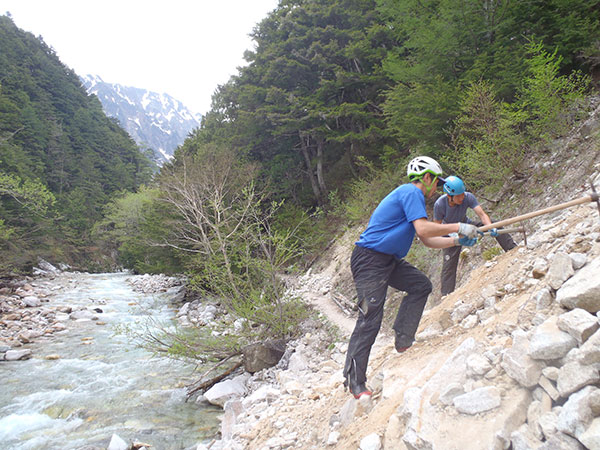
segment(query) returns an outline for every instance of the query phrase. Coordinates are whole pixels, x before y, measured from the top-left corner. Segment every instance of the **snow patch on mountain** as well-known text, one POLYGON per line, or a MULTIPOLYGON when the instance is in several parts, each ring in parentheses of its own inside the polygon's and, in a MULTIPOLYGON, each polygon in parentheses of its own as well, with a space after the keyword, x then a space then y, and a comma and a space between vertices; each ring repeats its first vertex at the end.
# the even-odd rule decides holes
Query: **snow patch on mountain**
POLYGON ((116 118, 143 151, 151 149, 154 161, 159 165, 171 159, 176 148, 183 143, 185 139, 192 130, 199 127, 202 116, 191 111, 181 102, 164 93, 158 93, 139 88, 105 82, 102 78, 96 75, 85 75, 81 80, 88 93, 96 95, 100 101, 105 112, 108 116, 116 118))

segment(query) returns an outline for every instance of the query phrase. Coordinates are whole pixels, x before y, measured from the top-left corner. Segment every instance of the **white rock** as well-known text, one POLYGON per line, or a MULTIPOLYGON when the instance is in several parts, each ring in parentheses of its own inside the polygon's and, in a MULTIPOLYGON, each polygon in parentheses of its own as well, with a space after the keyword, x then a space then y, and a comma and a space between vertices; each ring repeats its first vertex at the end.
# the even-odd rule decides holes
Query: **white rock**
POLYGON ((591 313, 595 313, 600 311, 600 278, 598 275, 600 272, 600 257, 597 257, 580 270, 557 291, 556 295, 556 299, 561 305, 567 309, 581 308, 591 313))
POLYGON ((41 306, 41 302, 39 298, 35 296, 25 296, 27 297, 22 298, 23 304, 24 302, 27 307, 37 307, 41 306))
POLYGON ((381 450, 382 447, 381 440, 378 434, 372 433, 362 439, 359 446, 360 450, 381 450))
POLYGON ((327 445, 332 446, 337 444, 340 436, 340 432, 336 431, 333 431, 329 433, 329 434, 327 442, 327 445))
POLYGON ((568 280, 574 273, 571 258, 565 253, 556 253, 551 261, 548 272, 546 276, 546 280, 551 287, 556 290, 560 288, 566 280, 568 280))
POLYGON ((453 403, 455 407, 459 412, 472 415, 484 412, 499 407, 501 403, 501 394, 499 389, 494 386, 488 386, 486 387, 479 388, 454 398, 453 403))
POLYGON ((596 450, 600 449, 600 418, 595 418, 590 425, 583 434, 579 437, 579 441, 586 446, 589 450, 596 450))
POLYGON ((32 352, 30 349, 24 349, 20 350, 8 350, 5 354, 5 360, 8 361, 12 361, 23 360, 31 358, 32 352))
POLYGON ((235 398, 243 396, 246 392, 246 387, 245 385, 247 377, 240 376, 230 380, 226 380, 216 384, 203 394, 207 400, 212 404, 223 407, 226 401, 235 398))
POLYGON ((116 434, 113 434, 110 441, 109 445, 106 450, 127 450, 129 449, 129 445, 121 438, 116 434))
POLYGON ((572 261, 572 265, 574 269, 574 270, 578 270, 584 266, 586 264, 587 260, 587 255, 586 255, 582 253, 570 253, 569 255, 572 261))

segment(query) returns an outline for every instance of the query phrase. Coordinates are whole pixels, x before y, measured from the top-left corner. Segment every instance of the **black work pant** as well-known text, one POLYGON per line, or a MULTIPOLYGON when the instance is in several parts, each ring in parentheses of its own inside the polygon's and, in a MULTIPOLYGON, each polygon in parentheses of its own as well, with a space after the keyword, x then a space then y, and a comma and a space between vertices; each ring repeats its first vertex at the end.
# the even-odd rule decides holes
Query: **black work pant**
POLYGON ((358 297, 359 315, 353 332, 350 339, 344 372, 345 378, 353 377, 357 383, 366 383, 366 374, 371 348, 374 343, 382 323, 384 306, 388 285, 407 293, 400 306, 393 327, 403 345, 410 346, 414 339, 428 296, 432 290, 432 284, 425 274, 404 260, 385 254, 361 247, 355 246, 351 259, 351 269, 358 297))
MULTIPOLYGON (((463 246, 456 246, 443 249, 443 262, 441 276, 441 294, 446 295, 454 291, 456 284, 457 268, 462 247, 463 246)), ((512 250, 516 245, 510 234, 503 234, 495 237, 495 238, 504 251, 512 250)), ((478 227, 483 226, 482 221, 475 224, 478 227)))

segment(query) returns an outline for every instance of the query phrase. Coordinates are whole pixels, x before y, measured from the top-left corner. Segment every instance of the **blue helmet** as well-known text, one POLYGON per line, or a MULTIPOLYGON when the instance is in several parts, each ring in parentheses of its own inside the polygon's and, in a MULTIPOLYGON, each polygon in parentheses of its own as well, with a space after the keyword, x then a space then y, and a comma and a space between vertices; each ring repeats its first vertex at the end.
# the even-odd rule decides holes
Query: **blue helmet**
POLYGON ((465 186, 463 181, 459 177, 455 176, 450 176, 446 178, 446 181, 443 187, 443 191, 447 194, 451 196, 463 194, 465 191, 465 186))

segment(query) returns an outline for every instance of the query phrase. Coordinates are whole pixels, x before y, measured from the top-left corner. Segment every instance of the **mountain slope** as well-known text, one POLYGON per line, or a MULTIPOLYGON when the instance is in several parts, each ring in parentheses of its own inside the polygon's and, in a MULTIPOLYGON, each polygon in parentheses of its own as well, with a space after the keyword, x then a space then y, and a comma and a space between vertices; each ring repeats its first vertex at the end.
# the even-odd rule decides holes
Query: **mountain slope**
POLYGON ((116 122, 105 115, 97 98, 87 94, 76 74, 61 63, 55 52, 42 39, 18 28, 8 16, 0 16, 0 178, 15 191, 23 191, 22 187, 32 182, 49 190, 56 202, 49 201, 50 208, 42 214, 32 209, 35 203, 29 200, 42 189, 34 188, 20 199, 3 189, 0 200, 0 219, 9 233, 0 234, 0 269, 22 267, 32 263, 31 259, 46 253, 62 253, 66 242, 82 245, 81 238, 87 235, 94 222, 101 217, 101 210, 114 193, 126 190, 133 191, 150 176, 149 162, 139 151, 133 140, 116 122))
MULTIPOLYGON (((599 448, 600 386, 600 331, 596 313, 600 308, 600 221, 597 203, 590 203, 531 219, 527 224, 527 245, 519 234, 514 236, 520 246, 485 263, 479 249, 484 243, 470 250, 463 262, 464 282, 453 292, 428 308, 420 325, 416 343, 402 355, 395 352, 389 315, 372 350, 367 379, 375 394, 372 399, 354 400, 343 387, 342 370, 349 336, 348 317, 357 313, 343 309, 330 313, 354 296, 349 265, 352 243, 361 230, 350 230, 329 249, 309 272, 300 278, 295 293, 310 303, 331 322, 339 326, 340 342, 328 350, 324 346, 330 337, 317 327, 307 329, 300 340, 291 344, 288 357, 279 366, 254 375, 246 384, 251 393, 239 401, 227 402, 221 429, 222 440, 205 448, 303 448, 435 450, 539 449, 543 450, 599 448)), ((510 215, 532 211, 583 196, 589 191, 590 180, 600 186, 600 107, 590 118, 533 165, 549 168, 543 190, 522 189, 518 197, 512 197, 510 215)), ((403 294, 390 288, 385 314, 394 316, 403 294)), ((432 280, 439 278, 439 273, 429 274, 432 280)))
POLYGON ((99 76, 87 75, 81 78, 83 84, 90 94, 95 94, 99 99, 106 114, 117 119, 138 145, 145 149, 152 149, 155 161, 160 165, 171 158, 175 150, 185 139, 190 132, 200 124, 201 116, 193 113, 180 102, 166 94, 161 94, 143 89, 105 82, 99 76))

